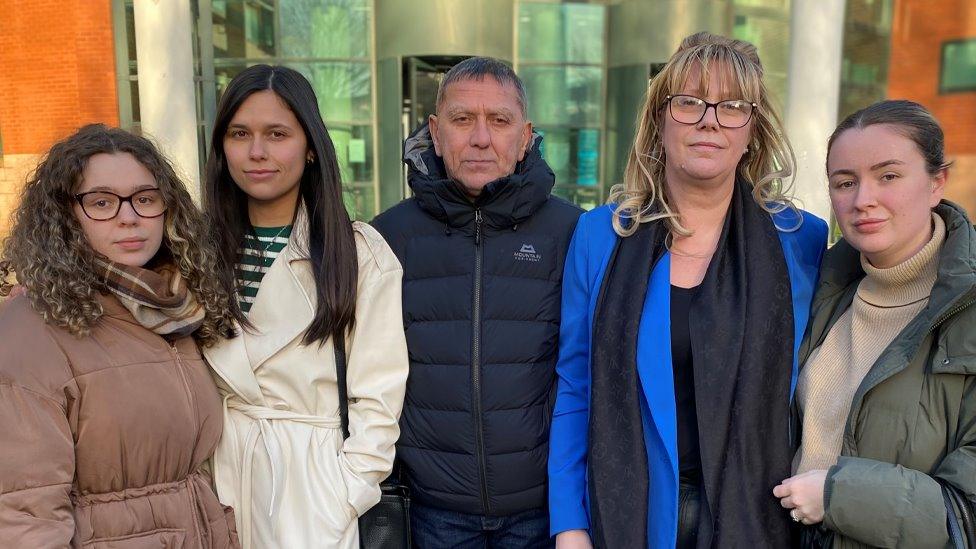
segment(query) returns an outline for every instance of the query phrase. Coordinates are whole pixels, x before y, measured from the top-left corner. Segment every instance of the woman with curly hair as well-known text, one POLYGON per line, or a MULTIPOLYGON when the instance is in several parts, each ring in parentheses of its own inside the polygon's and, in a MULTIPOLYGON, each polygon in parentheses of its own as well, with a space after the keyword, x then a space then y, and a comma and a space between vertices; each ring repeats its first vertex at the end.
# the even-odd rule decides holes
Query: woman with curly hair
POLYGON ((790 541, 790 519, 770 491, 790 469, 790 403, 797 374, 797 350, 804 331, 827 230, 825 222, 793 206, 788 191, 794 158, 763 80, 763 69, 755 47, 742 41, 700 32, 685 38, 664 68, 649 84, 622 187, 612 194, 611 203, 581 216, 568 254, 563 283, 558 392, 552 424, 549 469, 551 528, 559 547, 785 547, 790 541))
POLYGON ((202 467, 215 449, 222 430, 220 397, 196 346, 234 335, 229 296, 216 281, 214 249, 207 243, 205 223, 172 167, 147 139, 101 125, 89 125, 53 146, 26 184, 0 263, 0 296, 9 295, 14 274, 24 290, 0 305, 0 453, 0 539, 8 547, 145 547, 238 548, 232 510, 220 504, 202 467))

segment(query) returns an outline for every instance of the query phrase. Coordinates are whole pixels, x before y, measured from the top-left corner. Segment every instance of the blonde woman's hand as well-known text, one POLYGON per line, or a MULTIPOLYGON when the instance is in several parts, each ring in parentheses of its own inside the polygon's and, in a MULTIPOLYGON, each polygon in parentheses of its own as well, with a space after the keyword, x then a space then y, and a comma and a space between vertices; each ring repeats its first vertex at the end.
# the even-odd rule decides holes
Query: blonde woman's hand
POLYGON ((817 524, 823 521, 824 515, 824 493, 827 471, 821 469, 809 471, 789 478, 773 489, 773 493, 780 501, 782 507, 790 510, 791 517, 796 521, 808 525, 817 524))
POLYGON ((567 530, 556 535, 556 549, 592 549, 592 544, 587 532, 584 530, 567 530))

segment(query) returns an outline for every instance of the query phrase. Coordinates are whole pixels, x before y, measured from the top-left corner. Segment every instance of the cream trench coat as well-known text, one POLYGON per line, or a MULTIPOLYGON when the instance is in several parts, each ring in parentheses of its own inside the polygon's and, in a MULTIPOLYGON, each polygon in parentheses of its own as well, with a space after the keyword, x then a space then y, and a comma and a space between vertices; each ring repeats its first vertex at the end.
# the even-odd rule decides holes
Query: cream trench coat
POLYGON ((304 346, 302 339, 315 314, 315 288, 310 263, 293 242, 304 241, 308 223, 299 217, 289 244, 278 256, 263 279, 248 317, 255 329, 204 350, 224 400, 224 432, 214 455, 214 479, 220 501, 234 508, 243 549, 359 548, 357 517, 380 501, 379 483, 391 472, 408 370, 408 359, 402 320, 401 297, 402 268, 383 238, 369 224, 353 223, 359 263, 358 290, 355 328, 346 340, 350 437, 343 441, 340 427, 337 382, 332 339, 321 345, 304 346))

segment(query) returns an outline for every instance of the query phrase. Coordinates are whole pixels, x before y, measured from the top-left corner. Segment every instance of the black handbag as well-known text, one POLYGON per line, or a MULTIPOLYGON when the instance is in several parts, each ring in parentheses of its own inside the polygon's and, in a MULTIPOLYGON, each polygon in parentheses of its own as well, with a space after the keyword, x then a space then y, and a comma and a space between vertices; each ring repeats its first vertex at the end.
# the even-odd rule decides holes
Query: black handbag
MULTIPOLYGON (((410 500, 408 488, 399 482, 399 475, 394 475, 381 483, 381 500, 359 518, 359 525, 360 546, 364 549, 411 549, 411 538, 409 514, 410 500)), ((348 400, 348 389, 346 379, 346 358, 343 338, 333 338, 334 345, 340 408, 340 416, 343 438, 349 438, 348 400)))
POLYGON ((798 523, 794 523, 794 541, 793 546, 802 549, 828 549, 833 545, 834 533, 826 528, 821 523, 813 525, 805 525, 798 523))
POLYGON ((976 518, 973 502, 960 490, 949 482, 936 478, 937 482, 941 485, 947 512, 947 524, 950 540, 957 549, 976 549, 976 518))

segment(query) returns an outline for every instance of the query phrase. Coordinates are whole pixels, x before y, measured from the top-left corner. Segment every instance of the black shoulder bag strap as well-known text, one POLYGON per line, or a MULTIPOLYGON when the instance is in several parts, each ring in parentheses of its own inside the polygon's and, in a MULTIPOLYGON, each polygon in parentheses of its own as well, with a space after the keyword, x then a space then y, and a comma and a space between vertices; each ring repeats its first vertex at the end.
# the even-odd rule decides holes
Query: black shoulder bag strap
POLYGON ((935 476, 936 481, 941 485, 946 507, 948 524, 947 524, 950 540, 957 549, 976 549, 976 517, 973 504, 963 492, 950 483, 935 476))
MULTIPOLYGON (((409 514, 409 490, 395 479, 388 479, 380 485, 383 495, 381 501, 359 518, 360 547, 364 549, 411 549, 412 545, 409 514)), ((344 337, 332 337, 334 350, 339 401, 339 410, 343 441, 349 437, 349 402, 347 380, 347 367, 344 337)))
POLYGON ((349 418, 348 401, 347 372, 346 357, 344 345, 344 337, 333 337, 334 353, 335 357, 339 403, 339 407, 341 427, 344 439, 349 438, 349 418))

